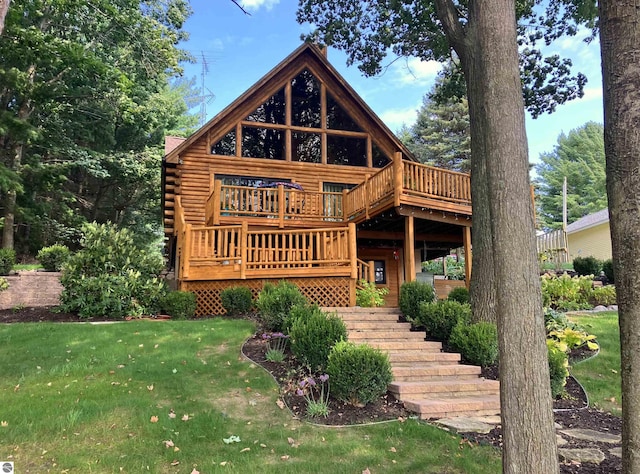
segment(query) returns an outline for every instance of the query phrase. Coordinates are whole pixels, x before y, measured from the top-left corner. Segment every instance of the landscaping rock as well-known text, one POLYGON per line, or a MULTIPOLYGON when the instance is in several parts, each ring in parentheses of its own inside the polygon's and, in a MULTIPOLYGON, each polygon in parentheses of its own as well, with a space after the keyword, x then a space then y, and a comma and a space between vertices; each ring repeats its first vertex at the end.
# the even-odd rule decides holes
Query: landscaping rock
POLYGON ((620 447, 616 447, 609 450, 609 452, 610 454, 619 458, 622 458, 622 448, 620 447))
POLYGON ((605 458, 604 453, 598 449, 594 448, 574 449, 559 448, 558 451, 560 459, 564 461, 571 461, 583 463, 589 463, 600 464, 605 458))
POLYGON ((611 305, 607 307, 607 310, 612 311, 618 311, 618 305, 611 305))
POLYGON ((597 312, 608 311, 608 308, 602 305, 597 305, 599 306, 595 306, 592 311, 597 312))
POLYGON ((436 420, 435 423, 450 429, 456 432, 469 432, 487 434, 494 428, 495 425, 475 420, 468 417, 457 417, 455 418, 445 418, 436 420))
POLYGON ((561 435, 557 434, 556 435, 557 446, 563 446, 567 444, 568 443, 561 435))
POLYGON ((621 441, 621 436, 587 429, 568 429, 566 430, 561 430, 560 433, 573 438, 587 441, 607 443, 614 444, 619 444, 621 441))

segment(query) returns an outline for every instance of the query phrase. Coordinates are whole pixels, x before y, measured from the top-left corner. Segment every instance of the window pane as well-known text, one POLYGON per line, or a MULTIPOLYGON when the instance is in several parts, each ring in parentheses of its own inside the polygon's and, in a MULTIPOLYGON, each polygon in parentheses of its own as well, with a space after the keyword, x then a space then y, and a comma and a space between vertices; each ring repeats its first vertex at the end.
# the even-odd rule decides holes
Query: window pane
POLYGON ((321 139, 319 134, 306 133, 300 132, 292 132, 292 144, 293 150, 292 157, 292 161, 308 162, 313 163, 321 163, 321 139))
POLYGON ((291 83, 292 87, 292 125, 315 128, 320 128, 320 85, 316 78, 307 70, 304 70, 293 79, 291 83))
POLYGON ((276 93, 260 106, 252 113, 245 118, 245 120, 250 121, 277 124, 285 124, 285 97, 284 88, 276 93))
POLYGON ((211 146, 211 154, 223 155, 228 156, 234 156, 236 152, 235 149, 236 143, 235 130, 231 130, 219 141, 211 146))
POLYGON ((327 128, 352 131, 363 131, 351 117, 328 92, 327 95, 327 128))
POLYGON ((366 139, 360 138, 337 136, 327 135, 327 163, 332 164, 356 166, 367 166, 366 145, 366 139))
POLYGON ((374 142, 372 145, 372 163, 373 167, 380 168, 384 167, 391 162, 391 161, 374 142))
POLYGON ((280 130, 269 129, 249 127, 242 127, 242 157, 249 157, 284 160, 284 131, 280 130))
POLYGON ((386 263, 383 259, 374 261, 375 271, 375 283, 380 284, 386 284, 386 263))

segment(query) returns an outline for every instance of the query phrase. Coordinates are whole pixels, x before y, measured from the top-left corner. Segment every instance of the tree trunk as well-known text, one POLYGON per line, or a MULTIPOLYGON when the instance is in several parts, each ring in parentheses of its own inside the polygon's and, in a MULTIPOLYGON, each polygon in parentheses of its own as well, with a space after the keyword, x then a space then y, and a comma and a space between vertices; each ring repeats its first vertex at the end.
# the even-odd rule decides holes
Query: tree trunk
POLYGON ((640 273, 637 268, 640 261, 640 152, 640 110, 637 105, 640 100, 640 49, 637 42, 640 37, 640 2, 602 0, 599 4, 604 103, 605 147, 610 226, 619 316, 622 388, 622 453, 623 473, 640 473, 640 467, 640 369, 640 273))
MULTIPOLYGON (((2 235, 2 248, 14 249, 14 235, 15 215, 17 195, 16 189, 12 189, 7 192, 4 201, 4 223, 2 235)), ((23 144, 14 144, 13 159, 11 167, 12 170, 18 172, 21 166, 22 160, 23 148, 23 144)))
POLYGON ((471 140, 480 140, 481 157, 476 153, 472 155, 473 171, 486 171, 485 182, 477 182, 473 191, 481 194, 474 199, 474 228, 476 233, 482 232, 492 240, 484 246, 493 258, 493 280, 495 284, 500 356, 501 406, 503 433, 503 470, 507 473, 555 473, 559 471, 553 419, 547 352, 535 238, 533 209, 530 198, 528 155, 516 36, 515 5, 513 0, 495 0, 469 3, 469 52, 466 56, 471 123, 475 123, 471 140))
POLYGON ((3 33, 5 22, 6 15, 8 11, 10 3, 10 0, 0 0, 0 35, 3 33))

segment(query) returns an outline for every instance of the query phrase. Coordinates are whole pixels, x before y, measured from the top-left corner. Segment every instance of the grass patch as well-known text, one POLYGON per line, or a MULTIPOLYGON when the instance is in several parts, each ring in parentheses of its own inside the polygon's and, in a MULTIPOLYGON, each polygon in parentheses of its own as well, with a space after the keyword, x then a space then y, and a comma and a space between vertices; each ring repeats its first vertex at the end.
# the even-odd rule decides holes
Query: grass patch
POLYGON ((34 264, 14 264, 12 268, 15 271, 27 271, 43 269, 42 265, 38 263, 34 264))
POLYGON ((589 396, 590 405, 619 416, 621 415, 621 380, 620 369, 621 365, 618 317, 618 312, 600 312, 577 315, 571 315, 570 319, 585 327, 590 334, 595 334, 600 345, 600 351, 598 355, 592 358, 574 365, 571 372, 585 388, 589 396))
POLYGON ((140 321, 102 325, 37 323, 0 326, 0 421, 0 459, 14 461, 19 471, 122 472, 191 473, 194 468, 204 474, 224 469, 234 472, 323 473, 354 473, 369 468, 374 472, 492 473, 501 471, 499 452, 490 447, 470 446, 451 434, 415 420, 341 429, 310 426, 293 419, 290 413, 277 407, 278 387, 268 373, 240 356, 240 346, 255 328, 247 321, 217 319, 198 321, 140 321), (235 435, 241 441, 224 443, 235 435))

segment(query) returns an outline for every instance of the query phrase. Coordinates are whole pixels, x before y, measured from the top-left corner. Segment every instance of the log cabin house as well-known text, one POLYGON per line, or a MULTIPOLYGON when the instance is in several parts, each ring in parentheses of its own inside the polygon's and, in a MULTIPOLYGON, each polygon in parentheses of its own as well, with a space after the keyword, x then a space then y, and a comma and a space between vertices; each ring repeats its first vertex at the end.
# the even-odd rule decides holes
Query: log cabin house
POLYGON ((470 276, 471 195, 469 175, 420 164, 330 64, 323 50, 313 44, 303 44, 236 100, 187 139, 169 138, 163 165, 163 210, 169 262, 178 288, 198 294, 198 315, 224 313, 219 297, 220 290, 232 286, 248 286, 256 296, 266 281, 290 280, 310 299, 322 306, 353 306, 358 282, 363 279, 389 289, 385 304, 397 307, 400 283, 415 280, 422 261, 446 254, 453 248, 465 247, 467 283, 470 276))

